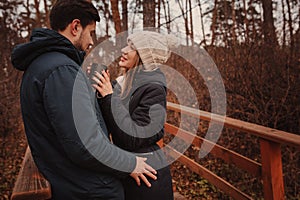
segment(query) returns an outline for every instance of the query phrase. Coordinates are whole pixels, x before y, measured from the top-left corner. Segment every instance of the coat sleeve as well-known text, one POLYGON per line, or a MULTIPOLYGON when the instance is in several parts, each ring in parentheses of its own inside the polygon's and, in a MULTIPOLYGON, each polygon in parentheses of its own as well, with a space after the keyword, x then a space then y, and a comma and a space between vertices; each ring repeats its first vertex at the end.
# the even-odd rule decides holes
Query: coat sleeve
POLYGON ((101 128, 96 115, 95 103, 93 106, 93 97, 90 92, 91 89, 83 72, 72 66, 62 66, 53 71, 46 80, 43 92, 44 106, 50 122, 52 126, 58 142, 63 147, 65 155, 75 164, 87 169, 103 173, 106 172, 119 175, 124 177, 124 172, 129 173, 134 170, 136 163, 135 155, 125 151, 111 144, 101 128))
POLYGON ((113 142, 120 147, 129 151, 133 151, 152 145, 162 138, 164 133, 163 128, 165 120, 166 110, 166 92, 163 86, 156 84, 151 84, 137 90, 143 90, 143 93, 138 92, 139 94, 130 98, 137 100, 136 105, 129 114, 129 108, 126 108, 124 102, 123 103, 118 95, 108 95, 104 98, 98 99, 106 123, 109 131, 112 134, 113 142))

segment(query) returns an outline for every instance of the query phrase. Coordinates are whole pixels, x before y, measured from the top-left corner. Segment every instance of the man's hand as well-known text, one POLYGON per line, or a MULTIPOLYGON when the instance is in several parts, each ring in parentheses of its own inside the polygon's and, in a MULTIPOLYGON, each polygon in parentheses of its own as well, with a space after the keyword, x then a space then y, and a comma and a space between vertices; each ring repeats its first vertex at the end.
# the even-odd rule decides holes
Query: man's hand
POLYGON ((136 166, 134 170, 130 175, 133 179, 134 178, 138 186, 140 186, 141 182, 140 179, 149 187, 151 187, 151 185, 146 176, 144 175, 146 175, 151 178, 155 180, 158 178, 154 175, 157 174, 156 170, 155 170, 149 165, 145 162, 147 159, 148 158, 136 157, 136 166))

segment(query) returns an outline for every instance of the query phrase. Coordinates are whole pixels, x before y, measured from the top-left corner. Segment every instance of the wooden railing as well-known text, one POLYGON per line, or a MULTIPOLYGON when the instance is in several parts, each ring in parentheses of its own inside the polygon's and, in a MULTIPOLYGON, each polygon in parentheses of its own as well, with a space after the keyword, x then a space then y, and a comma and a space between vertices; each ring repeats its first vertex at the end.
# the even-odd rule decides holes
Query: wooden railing
MULTIPOLYGON (((282 168, 281 145, 288 145, 300 149, 300 136, 282 131, 230 118, 191 108, 168 102, 167 107, 168 111, 174 111, 186 115, 192 116, 206 121, 223 124, 226 127, 241 131, 258 137, 260 142, 261 163, 257 162, 219 145, 204 139, 168 123, 165 124, 165 129, 167 133, 179 136, 188 141, 192 141, 192 144, 200 148, 202 143, 205 141, 207 146, 211 147, 210 154, 223 160, 228 163, 233 164, 237 167, 246 171, 256 177, 261 178, 263 185, 264 199, 269 200, 280 200, 285 198, 282 168)), ((206 179, 212 184, 234 199, 252 199, 252 198, 231 184, 199 164, 190 158, 182 154, 182 155, 174 149, 166 144, 165 145, 171 157, 178 158, 178 161, 190 168, 194 172, 206 179)))
POLYGON ((19 173, 11 196, 11 200, 43 200, 50 199, 51 197, 51 188, 50 184, 39 171, 36 166, 33 160, 29 147, 27 147, 19 173))

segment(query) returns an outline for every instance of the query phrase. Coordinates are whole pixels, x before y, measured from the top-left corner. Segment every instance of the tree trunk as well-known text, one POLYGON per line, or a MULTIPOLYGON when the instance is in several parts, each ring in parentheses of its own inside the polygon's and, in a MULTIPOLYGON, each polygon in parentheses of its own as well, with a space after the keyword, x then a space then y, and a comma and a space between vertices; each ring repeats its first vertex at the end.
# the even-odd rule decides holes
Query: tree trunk
POLYGON ((275 60, 274 51, 275 50, 277 46, 277 42, 275 30, 272 5, 272 0, 262 0, 263 14, 263 25, 264 45, 264 54, 265 64, 267 68, 273 69, 275 68, 274 63, 275 60))
POLYGON ((215 42, 216 36, 215 31, 217 23, 217 10, 218 0, 214 0, 214 6, 212 19, 211 30, 212 35, 211 40, 211 46, 213 46, 215 42))
POLYGON ((40 1, 36 0, 34 0, 34 5, 36 12, 36 16, 35 21, 34 28, 39 27, 41 27, 41 23, 42 19, 41 18, 41 14, 39 9, 40 1))
POLYGON ((190 34, 192 45, 194 45, 194 39, 193 24, 193 18, 192 11, 191 0, 188 1, 189 5, 190 19, 190 34))
POLYGON ((105 30, 106 32, 106 36, 110 35, 109 34, 109 21, 110 17, 109 8, 108 2, 107 4, 106 1, 103 1, 104 7, 104 15, 106 22, 105 30))
POLYGON ((47 0, 44 0, 45 12, 45 19, 46 17, 45 22, 46 27, 50 27, 49 14, 49 9, 47 4, 47 0))
POLYGON ((285 5, 284 0, 281 1, 282 7, 282 11, 283 21, 282 30, 283 34, 282 43, 283 48, 285 48, 286 44, 286 22, 285 9, 285 5))
POLYGON ((128 1, 126 0, 122 0, 122 31, 128 31, 128 6, 127 8, 128 1))
POLYGON ((288 23, 289 29, 290 41, 290 45, 289 60, 293 58, 294 52, 294 41, 293 26, 293 21, 291 11, 290 2, 291 1, 287 0, 286 1, 288 12, 288 23))
POLYGON ((272 0, 262 0, 263 14, 263 27, 264 41, 267 46, 270 47, 269 51, 273 51, 276 46, 277 48, 277 39, 275 31, 274 21, 273 14, 272 0))
POLYGON ((200 44, 203 43, 205 47, 206 45, 206 39, 205 30, 203 18, 204 18, 203 15, 202 6, 200 0, 196 1, 198 2, 199 12, 200 10, 200 16, 201 28, 203 37, 203 41, 200 42, 200 44))
POLYGON ((162 0, 163 8, 164 8, 164 12, 166 23, 166 25, 168 33, 172 32, 171 31, 170 24, 171 23, 170 20, 170 12, 168 0, 167 2, 168 6, 166 8, 165 2, 166 1, 162 0))
POLYGON ((184 10, 183 5, 183 1, 181 4, 179 0, 178 0, 178 2, 182 15, 184 19, 185 24, 186 40, 186 44, 188 47, 189 43, 189 33, 188 20, 187 15, 184 10))
MULTIPOLYGON (((158 0, 158 8, 157 21, 157 25, 158 23, 157 27, 160 27, 160 19, 161 5, 161 0, 158 0)), ((158 31, 160 31, 159 29, 158 31)))
POLYGON ((249 23, 248 16, 247 7, 246 0, 243 0, 243 11, 245 18, 244 16, 244 20, 245 34, 244 32, 245 36, 245 43, 248 44, 249 44, 249 36, 250 38, 249 34, 250 36, 249 31, 249 23))
POLYGON ((155 27, 155 0, 154 2, 151 0, 144 0, 143 3, 143 28, 149 27, 151 28, 155 27))
POLYGON ((114 24, 115 24, 115 28, 116 34, 120 33, 122 29, 121 26, 121 22, 119 10, 118 3, 120 2, 117 0, 110 0, 111 4, 112 15, 114 24))
POLYGON ((232 44, 235 48, 237 40, 236 31, 237 24, 236 19, 236 13, 235 4, 235 0, 232 0, 231 3, 232 15, 231 13, 232 17, 233 24, 231 28, 232 42, 232 44))
MULTIPOLYGON (((26 16, 27 14, 26 19, 30 19, 30 14, 31 12, 29 8, 30 3, 29 0, 27 0, 25 5, 25 2, 23 2, 23 5, 26 10, 26 16)), ((30 21, 25 22, 24 24, 26 27, 28 31, 28 33, 31 33, 32 31, 32 27, 30 23, 29 22, 30 21)))

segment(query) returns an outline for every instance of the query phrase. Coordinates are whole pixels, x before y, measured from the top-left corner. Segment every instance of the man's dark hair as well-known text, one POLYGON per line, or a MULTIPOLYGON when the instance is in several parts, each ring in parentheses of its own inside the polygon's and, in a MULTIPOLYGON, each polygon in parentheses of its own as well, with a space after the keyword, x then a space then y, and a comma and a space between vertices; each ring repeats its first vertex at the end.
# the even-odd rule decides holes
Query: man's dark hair
POLYGON ((52 29, 57 31, 61 31, 65 30, 68 25, 69 24, 75 19, 79 19, 82 26, 84 28, 93 22, 100 21, 100 18, 97 10, 92 3, 86 0, 57 0, 52 9, 50 13, 50 24, 52 29))

